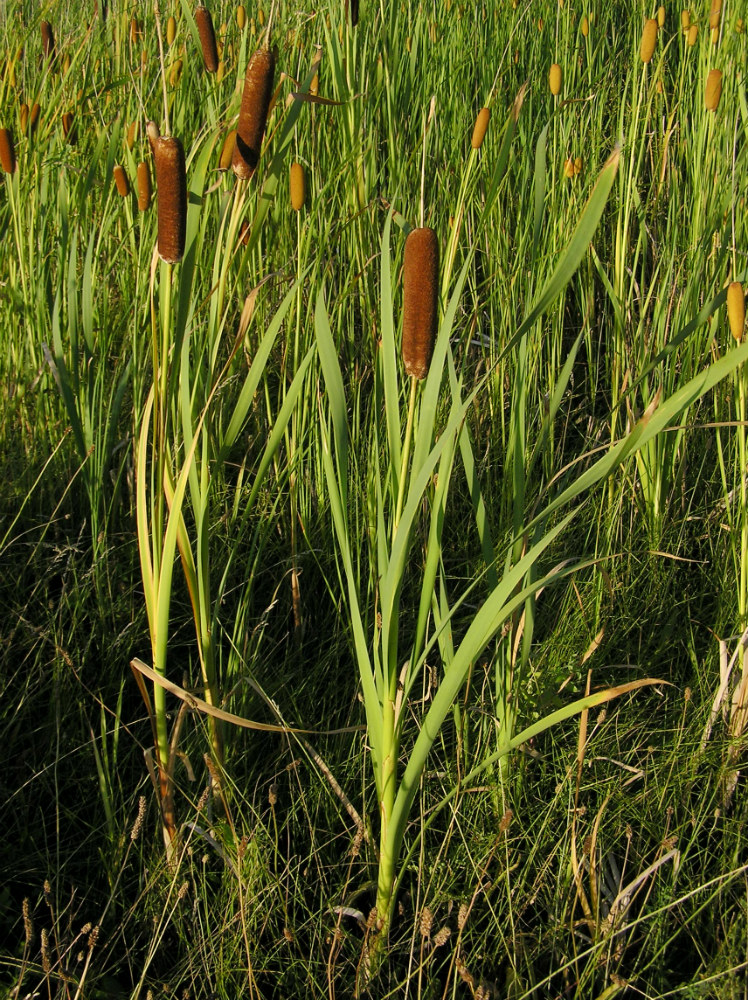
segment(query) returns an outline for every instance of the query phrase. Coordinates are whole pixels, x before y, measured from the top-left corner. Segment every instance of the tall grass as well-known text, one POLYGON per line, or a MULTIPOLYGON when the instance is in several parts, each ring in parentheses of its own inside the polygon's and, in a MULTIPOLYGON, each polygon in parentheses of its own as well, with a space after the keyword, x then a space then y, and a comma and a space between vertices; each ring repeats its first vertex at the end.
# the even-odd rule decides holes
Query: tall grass
POLYGON ((739 996, 745 973, 744 759, 748 711, 748 504, 746 500, 746 345, 739 315, 746 278, 746 39, 740 2, 693 7, 685 31, 679 11, 616 3, 484 5, 349 4, 240 6, 98 2, 95 12, 9 0, 0 17, 0 157, 2 448, 2 736, 8 845, 0 879, 1 978, 12 995, 83 996, 462 996, 739 996), (170 248, 160 233, 170 191, 153 153, 180 137, 184 228, 170 248), (428 286, 433 351, 410 353, 402 275, 428 286), (438 274, 414 272, 404 256, 409 233, 428 228, 440 250, 438 274))

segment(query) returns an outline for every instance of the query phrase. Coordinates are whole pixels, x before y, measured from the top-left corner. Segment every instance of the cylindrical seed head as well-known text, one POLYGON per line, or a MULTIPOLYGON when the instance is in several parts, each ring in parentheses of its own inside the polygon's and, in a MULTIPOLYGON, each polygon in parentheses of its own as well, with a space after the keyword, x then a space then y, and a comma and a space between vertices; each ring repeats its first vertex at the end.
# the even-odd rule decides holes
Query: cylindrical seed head
POLYGON ((233 171, 238 178, 247 179, 252 176, 259 160, 261 148, 273 87, 275 60, 273 54, 267 49, 256 50, 251 58, 246 71, 232 164, 233 171))
POLYGON ((205 6, 201 5, 195 9, 195 18, 199 34, 205 67, 209 73, 216 73, 219 61, 215 33, 210 12, 205 6))
POLYGON ((581 25, 581 32, 584 37, 588 37, 589 33, 589 21, 586 15, 582 18, 581 25))
POLYGON ((658 24, 657 20, 652 18, 645 21, 641 42, 640 51, 640 57, 642 62, 646 64, 650 62, 654 53, 657 39, 658 29, 658 24))
POLYGON ((16 162, 14 146, 12 134, 10 130, 5 128, 0 128, 0 164, 4 172, 10 174, 14 173, 16 169, 16 162))
POLYGON ((126 137, 126 142, 127 148, 131 151, 137 138, 138 122, 134 120, 128 127, 126 137))
POLYGON ((236 17, 237 25, 240 31, 244 30, 246 23, 246 12, 245 7, 241 4, 239 4, 236 11, 236 17))
POLYGON ((185 157, 181 141, 174 137, 158 137, 153 144, 156 173, 158 217, 158 250, 160 258, 168 263, 176 263, 183 257, 186 235, 187 195, 185 157))
POLYGON ((487 129, 490 119, 490 109, 485 107, 480 110, 476 119, 471 139, 471 147, 476 150, 481 148, 487 129))
POLYGON ((437 331, 439 259, 439 246, 435 230, 426 227, 412 230, 408 236, 405 245, 403 282, 404 286, 402 355, 406 373, 419 379, 427 375, 437 331))
POLYGON ((169 80, 172 87, 177 87, 180 80, 183 67, 183 60, 180 57, 171 64, 169 80))
POLYGON ((290 166, 290 191, 291 203, 294 211, 299 212, 304 205, 305 197, 305 173, 302 164, 295 162, 290 166))
POLYGON ((708 111, 716 112, 720 101, 722 89, 722 71, 715 69, 709 71, 707 78, 705 93, 705 106, 708 111))
POLYGON ((562 71, 560 65, 556 63, 551 65, 549 73, 549 84, 550 90, 553 96, 556 96, 560 93, 562 85, 562 71))
POLYGON ((31 131, 35 131, 38 125, 40 114, 40 106, 38 102, 35 102, 32 107, 30 112, 29 123, 31 131))
POLYGON ((27 103, 23 102, 20 105, 19 113, 20 117, 20 128, 22 133, 25 133, 29 118, 29 108, 27 103))
POLYGON ((689 26, 686 33, 686 39, 688 47, 694 47, 696 44, 698 36, 698 25, 694 23, 689 26))
POLYGON ((681 12, 681 26, 683 33, 688 32, 691 25, 690 15, 690 11, 687 9, 683 9, 681 12))
POLYGON ((727 310, 730 329, 733 337, 738 343, 742 342, 745 323, 745 300, 742 284, 734 280, 728 287, 727 292, 727 310))
POLYGON ((236 130, 231 130, 226 134, 220 154, 219 165, 219 170, 223 171, 228 170, 231 166, 236 136, 236 130))
POLYGON ((176 36, 176 19, 171 15, 168 19, 166 29, 166 38, 168 47, 172 45, 176 36))
POLYGON ((709 23, 711 29, 719 28, 721 15, 722 0, 712 0, 710 8, 710 18, 709 23))
POLYGON ((65 112, 62 116, 62 124, 63 134, 65 138, 70 144, 74 144, 75 140, 74 121, 74 117, 72 112, 65 112))
POLYGON ((120 196, 124 198, 128 196, 130 192, 129 182, 124 168, 119 164, 114 166, 113 175, 117 190, 120 196))
POLYGON ((54 59, 55 55, 55 43, 53 30, 50 22, 43 20, 40 26, 44 58, 48 60, 54 59))
POLYGON ((146 212, 150 206, 152 192, 151 177, 149 168, 146 162, 139 162, 137 170, 138 198, 138 208, 140 212, 146 212))
POLYGON ((659 5, 657 13, 657 20, 659 28, 663 28, 665 24, 666 13, 664 5, 659 5))
POLYGON ((136 17, 132 16, 130 24, 130 41, 132 45, 136 44, 141 35, 141 31, 139 23, 136 17))

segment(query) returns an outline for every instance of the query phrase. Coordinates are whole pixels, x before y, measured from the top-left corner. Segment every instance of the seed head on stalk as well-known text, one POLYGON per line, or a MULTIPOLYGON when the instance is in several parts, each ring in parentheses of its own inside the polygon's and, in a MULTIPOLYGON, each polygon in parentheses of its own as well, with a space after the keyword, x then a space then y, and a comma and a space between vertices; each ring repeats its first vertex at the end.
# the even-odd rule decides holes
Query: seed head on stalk
POLYGON ((422 380, 428 372, 437 331, 439 260, 439 246, 435 231, 428 227, 413 229, 406 239, 404 255, 404 270, 403 329, 402 352, 406 374, 422 380))
POLYGON ((275 60, 271 51, 267 48, 257 50, 250 60, 246 71, 235 144, 232 159, 232 167, 236 176, 241 179, 249 179, 253 175, 259 159, 273 87, 275 60))
POLYGON ((708 73, 705 91, 705 106, 708 111, 716 112, 718 108, 721 97, 722 89, 722 71, 715 69, 711 69, 708 73))
POLYGON ((210 11, 201 4, 195 9, 195 18, 200 39, 204 63, 207 71, 212 74, 216 73, 219 63, 215 32, 210 11))
MULTIPOLYGON (((158 253, 162 260, 168 263, 178 263, 184 254, 186 235, 187 196, 185 157, 181 141, 175 137, 154 136, 151 140, 155 163, 157 190, 158 235, 158 253)), ((149 126, 149 139, 152 131, 149 126)))
POLYGON ((642 62, 646 64, 650 62, 654 54, 658 32, 658 22, 655 18, 646 19, 642 35, 640 50, 640 57, 642 62))
POLYGON ((473 149, 480 149, 484 140, 490 119, 490 109, 485 107, 479 112, 475 122, 471 140, 471 145, 473 149))
POLYGON ((14 173, 17 167, 13 138, 12 134, 9 129, 0 128, 0 164, 4 172, 10 174, 14 173))
POLYGON ((745 299, 742 284, 734 280, 728 287, 727 292, 727 310, 730 329, 733 337, 738 343, 742 343, 745 323, 745 299))

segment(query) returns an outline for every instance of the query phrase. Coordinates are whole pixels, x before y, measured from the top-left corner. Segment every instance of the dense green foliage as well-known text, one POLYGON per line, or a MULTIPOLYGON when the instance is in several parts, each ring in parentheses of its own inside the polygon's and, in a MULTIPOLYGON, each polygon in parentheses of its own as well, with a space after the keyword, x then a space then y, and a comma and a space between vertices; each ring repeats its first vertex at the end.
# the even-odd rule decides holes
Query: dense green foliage
POLYGON ((747 282, 748 90, 744 0, 693 9, 696 36, 681 31, 681 11, 667 5, 650 63, 639 59, 643 24, 658 12, 624 0, 407 3, 350 3, 249 5, 240 29, 233 0, 209 3, 221 56, 217 74, 205 71, 192 4, 7 0, 0 12, 0 125, 13 135, 17 171, 0 174, 0 607, 0 791, 7 839, 0 866, 0 984, 14 997, 393 997, 596 998, 745 997, 748 927, 745 767, 748 726, 748 511, 746 421, 748 347, 731 336, 725 305, 728 282, 747 282), (431 226, 440 244, 440 329, 428 379, 408 380, 401 364, 403 248, 408 231, 431 226), (158 263, 156 204, 138 211, 137 164, 153 165, 146 122, 182 139, 187 159, 188 211, 184 260, 158 263), (262 156, 249 182, 218 168, 225 137, 236 125, 247 61, 269 35, 277 67, 262 156), (288 182, 292 162, 304 166, 305 203, 294 212, 288 182), (722 70, 718 110, 705 108, 707 73, 722 70), (492 111, 481 149, 470 148, 480 108, 492 111), (43 50, 41 18, 52 24, 54 49, 43 50), (132 192, 122 197, 113 177, 123 166, 132 192), (549 92, 551 64, 562 67, 559 95, 549 92), (160 811, 168 784, 174 824, 160 811))

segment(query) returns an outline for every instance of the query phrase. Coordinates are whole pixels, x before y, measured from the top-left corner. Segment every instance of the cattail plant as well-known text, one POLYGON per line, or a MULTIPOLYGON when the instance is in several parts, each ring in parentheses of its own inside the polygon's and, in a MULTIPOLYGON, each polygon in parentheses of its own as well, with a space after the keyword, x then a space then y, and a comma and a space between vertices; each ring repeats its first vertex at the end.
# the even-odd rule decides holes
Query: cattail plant
POLYGON ((255 171, 259 158, 273 87, 275 60, 269 49, 261 49, 256 51, 250 60, 246 71, 235 144, 232 159, 232 167, 235 174, 239 179, 249 179, 255 171))
POLYGON ((29 119, 29 108, 28 103, 22 102, 19 109, 20 127, 22 133, 25 134, 29 119))
POLYGON ((172 87, 177 87, 180 80, 183 67, 183 60, 180 57, 171 64, 169 80, 172 87))
POLYGON ((562 71, 560 65, 556 63, 551 65, 549 72, 549 85, 552 96, 558 96, 561 90, 562 84, 562 71))
POLYGON ((720 101, 722 89, 722 71, 715 69, 711 69, 708 73, 705 91, 705 106, 708 111, 716 112, 720 101))
POLYGON ((738 344, 742 342, 745 323, 745 300, 743 288, 740 282, 734 281, 728 286, 727 293, 727 311, 729 324, 732 335, 738 344))
POLYGON ((659 28, 663 28, 665 24, 666 13, 664 5, 659 5, 657 13, 657 22, 659 28))
POLYGON ((641 60, 644 64, 648 64, 652 59, 655 49, 658 32, 658 23, 656 19, 652 18, 645 21, 641 42, 640 51, 640 56, 641 60))
POLYGON ((130 23, 130 41, 132 45, 136 44, 142 35, 142 31, 137 18, 133 16, 130 23))
POLYGON ((137 174, 138 196, 138 208, 140 212, 146 212, 150 206, 152 192, 151 177, 149 167, 145 161, 138 163, 137 174))
POLYGON ((169 47, 173 44, 176 36, 176 21, 174 17, 170 16, 167 21, 166 30, 166 40, 169 47))
POLYGON ((721 0, 712 0, 710 8, 710 16, 709 20, 710 30, 719 29, 720 24, 722 3, 721 0))
POLYGON ((222 146, 219 161, 219 170, 226 171, 231 167, 236 137, 236 130, 230 130, 226 135, 222 146))
POLYGON ((195 18, 200 39, 205 68, 210 73, 216 73, 219 62, 216 38, 211 15, 207 7, 200 5, 195 9, 195 18))
POLYGON ((184 252, 186 235, 187 197, 186 172, 184 150, 181 142, 177 137, 156 137, 153 142, 153 148, 156 172, 158 219, 158 253, 162 260, 168 263, 175 263, 181 260, 184 252))
POLYGON ((429 367, 437 330, 439 258, 439 246, 435 231, 428 227, 412 229, 406 240, 404 255, 403 288, 404 289, 402 355, 406 373, 418 380, 425 378, 429 367))
POLYGON ((128 127, 126 135, 126 143, 128 150, 132 151, 137 136, 138 126, 138 122, 134 120, 128 127))
POLYGON ((356 27, 359 19, 359 0, 345 0, 345 16, 347 21, 349 14, 352 27, 356 27))
POLYGON ((471 139, 471 147, 474 149, 480 149, 484 140, 490 119, 490 109, 485 107, 480 110, 476 119, 471 139))
POLYGON ((35 102, 31 109, 29 119, 30 130, 34 132, 37 128, 40 116, 40 106, 38 102, 35 102))
POLYGON ((237 6, 236 15, 236 19, 237 25, 240 31, 243 31, 246 24, 246 11, 244 6, 241 4, 237 6))
POLYGON ((698 37, 698 25, 695 23, 689 26, 686 32, 686 42, 689 47, 695 47, 698 37))
POLYGON ((586 38, 589 34, 589 21, 587 16, 585 14, 582 19, 580 28, 582 36, 586 38))
POLYGON ((691 25, 690 11, 687 9, 683 9, 681 12, 681 28, 684 34, 688 32, 691 25))
POLYGON ((64 138, 72 145, 75 141, 74 120, 74 116, 72 112, 65 112, 62 116, 62 129, 64 138))
POLYGON ((55 42, 53 30, 50 22, 43 20, 40 26, 44 59, 51 62, 55 57, 55 42))
POLYGON ((305 173, 302 164, 295 162, 291 164, 289 182, 290 180, 290 193, 291 203, 294 211, 299 212, 304 204, 306 191, 305 190, 305 173))
POLYGON ((126 198, 130 192, 129 180, 125 171, 121 165, 118 164, 113 167, 113 175, 116 187, 119 194, 122 198, 126 198))
POLYGON ((10 174, 15 172, 17 165, 15 155, 14 144, 12 134, 10 130, 6 128, 0 128, 0 165, 5 173, 10 174))

